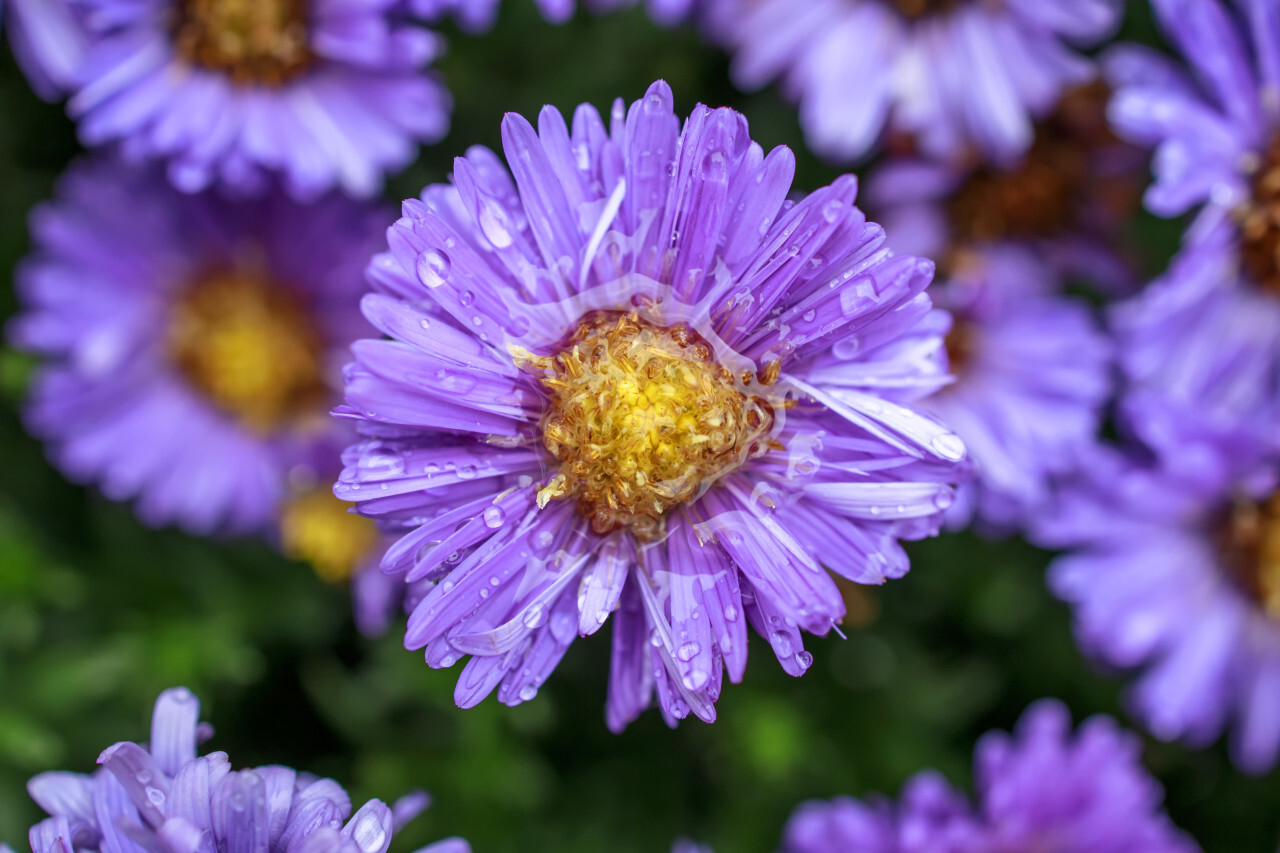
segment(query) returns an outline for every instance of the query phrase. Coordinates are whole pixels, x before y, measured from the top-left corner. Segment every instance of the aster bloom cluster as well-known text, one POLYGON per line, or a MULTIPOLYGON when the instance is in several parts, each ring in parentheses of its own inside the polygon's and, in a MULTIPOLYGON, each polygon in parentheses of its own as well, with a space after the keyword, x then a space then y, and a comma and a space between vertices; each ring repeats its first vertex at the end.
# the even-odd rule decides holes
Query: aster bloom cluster
POLYGON ((1140 764, 1140 742, 1106 717, 1091 718, 1073 733, 1069 711, 1057 701, 1044 700, 1026 710, 1014 733, 990 732, 978 744, 975 757, 975 801, 973 805, 938 773, 925 770, 907 782, 898 804, 880 798, 864 802, 848 798, 801 804, 786 826, 782 853, 844 853, 857 850, 879 853, 1000 853, 1032 850, 1047 853, 1196 853, 1198 846, 1176 828, 1162 810, 1163 791, 1140 764))
POLYGON ((1258 773, 1272 767, 1280 755, 1280 569, 1275 506, 1280 473, 1275 430, 1280 403, 1280 304, 1271 283, 1278 280, 1275 229, 1276 50, 1280 47, 1280 20, 1266 3, 1241 3, 1234 7, 1212 0, 1154 2, 1158 22, 1187 59, 1188 68, 1145 48, 1121 45, 1107 54, 1108 73, 1116 89, 1110 113, 1119 134, 1154 147, 1155 182, 1145 195, 1148 208, 1163 216, 1200 208, 1168 270, 1133 299, 1112 308, 1112 318, 1124 383, 1117 412, 1125 443, 1103 451, 1061 491, 1057 508, 1037 523, 1037 538, 1046 544, 1074 549, 1050 568, 1050 587, 1075 608, 1077 632, 1086 651, 1115 667, 1139 671, 1131 703, 1156 736, 1203 745, 1230 728, 1233 756, 1241 767, 1258 773))
POLYGON ((107 159, 74 165, 59 184, 58 199, 36 210, 31 222, 35 252, 19 269, 16 283, 24 311, 8 325, 11 343, 45 359, 31 387, 27 426, 45 441, 52 459, 74 480, 93 483, 114 500, 136 499, 137 514, 149 524, 176 524, 193 533, 270 533, 283 515, 287 550, 325 562, 364 559, 354 552, 377 536, 346 515, 324 487, 346 433, 328 417, 348 343, 368 331, 357 310, 363 264, 379 241, 380 208, 334 195, 304 206, 281 194, 244 202, 179 193, 154 169, 132 169, 107 159), (327 533, 335 542, 315 541, 327 533))
POLYGON ((910 135, 930 156, 953 159, 973 148, 996 162, 1016 159, 1032 145, 1034 120, 1049 114, 1065 89, 1088 81, 1094 73, 1090 62, 1076 52, 1113 34, 1122 9, 1118 0, 1012 0, 996 4, 977 0, 706 0, 709 34, 733 51, 733 77, 740 87, 754 88, 781 76, 785 93, 798 104, 808 143, 817 153, 837 161, 857 160, 875 149, 886 133, 910 135))
POLYGON ((379 191, 384 173, 408 165, 421 141, 434 141, 446 131, 450 99, 440 82, 422 70, 441 52, 437 36, 399 20, 397 0, 147 0, 80 0, 89 46, 68 107, 86 144, 117 143, 125 158, 163 160, 174 183, 189 192, 217 184, 242 192, 262 190, 269 174, 278 174, 291 195, 309 199, 335 187, 361 197, 379 191))
MULTIPOLYGON (((96 773, 48 772, 32 778, 27 787, 33 800, 50 816, 30 829, 31 853, 87 853, 98 850, 119 853, 283 853, 297 851, 336 853, 386 853, 394 833, 428 805, 426 794, 409 794, 390 807, 378 800, 370 800, 353 813, 350 795, 336 782, 277 765, 233 770, 226 752, 198 756, 197 745, 212 736, 212 728, 199 721, 199 701, 186 687, 163 691, 155 703, 149 746, 123 741, 104 750, 97 761, 101 768, 96 773)), ((422 849, 419 853, 467 853, 469 847, 459 839, 449 839, 422 849)))
POLYGON ((618 730, 648 705, 654 692, 669 723, 690 714, 712 721, 724 669, 735 682, 744 675, 748 621, 766 638, 785 670, 798 676, 812 663, 800 632, 825 634, 844 616, 844 605, 829 571, 856 583, 879 583, 908 569, 897 540, 932 534, 949 504, 964 448, 951 432, 903 405, 940 385, 940 333, 919 327, 929 317, 932 263, 886 250, 883 233, 853 205, 857 183, 848 176, 796 203, 787 202, 795 160, 784 147, 765 155, 736 111, 698 106, 681 129, 667 84, 659 82, 628 108, 616 102, 608 125, 589 105, 577 108, 571 128, 553 107, 540 113, 538 131, 516 114, 502 123, 508 171, 494 153, 478 147, 456 161, 452 185, 429 187, 389 231, 390 250, 369 268, 374 292, 362 303, 366 318, 390 339, 357 342, 340 415, 355 419, 366 440, 350 448, 336 494, 403 535, 384 557, 383 570, 434 585, 410 615, 405 643, 440 668, 471 654, 454 696, 470 707, 493 690, 510 705, 531 699, 577 635, 593 634, 613 615, 613 657, 607 718, 618 730))

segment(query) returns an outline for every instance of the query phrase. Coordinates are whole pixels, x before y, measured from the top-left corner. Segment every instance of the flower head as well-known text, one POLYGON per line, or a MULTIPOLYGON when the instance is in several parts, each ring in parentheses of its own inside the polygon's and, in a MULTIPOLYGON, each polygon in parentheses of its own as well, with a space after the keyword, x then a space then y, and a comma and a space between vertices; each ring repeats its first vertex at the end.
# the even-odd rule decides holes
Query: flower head
POLYGON ((852 850, 874 853, 1009 853, 1032 850, 1048 853, 1194 853, 1199 847, 1177 829, 1160 809, 1163 793, 1140 763, 1140 741, 1119 729, 1111 718, 1094 717, 1073 733, 1068 710, 1057 702, 1043 701, 1026 710, 1013 735, 992 731, 979 742, 975 756, 976 806, 971 806, 936 773, 922 772, 907 784, 899 805, 878 801, 865 804, 848 798, 802 804, 788 823, 783 846, 784 853, 841 853, 852 850))
POLYGON ((931 289, 936 303, 950 312, 950 326, 945 340, 954 382, 919 405, 956 430, 968 447, 977 472, 976 482, 963 488, 948 521, 965 525, 975 513, 985 527, 1002 532, 1020 526, 1049 500, 1053 478, 1074 470, 1091 451, 1110 389, 1110 342, 1085 304, 1056 293, 1056 281, 1029 251, 1005 244, 969 254, 948 282, 931 289))
POLYGON ((1280 251, 1280 116, 1274 99, 1280 80, 1273 57, 1280 51, 1280 15, 1266 3, 1239 3, 1234 10, 1215 0, 1156 0, 1156 19, 1186 60, 1187 68, 1152 50, 1136 46, 1115 47, 1107 56, 1107 73, 1116 91, 1109 110, 1113 125, 1121 136, 1154 148, 1154 182, 1145 195, 1147 208, 1169 217, 1200 208, 1169 271, 1138 297, 1115 311, 1122 366, 1134 389, 1122 414, 1139 438, 1165 457, 1165 464, 1183 466, 1230 457, 1239 445, 1274 444, 1280 399, 1280 251))
POLYGON ((69 91, 79 72, 86 48, 86 36, 67 0, 0 0, 0 11, 14 55, 37 94, 47 100, 55 100, 69 91))
POLYGON ((401 21, 398 0, 173 0, 82 0, 89 43, 80 82, 68 105, 86 145, 118 142, 126 158, 164 160, 173 183, 188 192, 219 184, 241 193, 263 190, 269 174, 278 174, 293 197, 311 199, 335 187, 361 197, 379 191, 384 173, 408 165, 420 142, 437 140, 446 130, 450 99, 440 83, 423 69, 442 49, 437 36, 401 21))
POLYGON ((316 482, 347 433, 327 416, 348 342, 368 331, 357 311, 363 264, 378 238, 379 209, 335 196, 305 207, 279 195, 244 203, 180 194, 152 170, 132 170, 104 161, 74 166, 59 185, 57 200, 37 210, 31 219, 35 254, 21 266, 16 280, 24 310, 8 328, 13 344, 46 359, 33 383, 26 418, 31 431, 46 441, 52 458, 71 479, 97 484, 113 500, 137 499, 137 514, 151 524, 175 523, 195 533, 270 531, 291 492, 316 482))
POLYGON ((989 246, 1018 245, 1035 252, 1062 278, 1081 278, 1109 293, 1133 290, 1135 275, 1133 265, 1117 246, 1116 234, 1140 203, 1146 152, 1120 141, 1108 127, 1105 110, 1110 90, 1101 80, 1065 91, 1050 114, 1036 122, 1034 140, 1022 155, 1008 162, 993 165, 976 158, 936 160, 909 153, 890 157, 874 171, 868 187, 868 205, 886 229, 891 245, 898 251, 939 259, 941 271, 947 275, 971 253, 989 246))
POLYGON ((374 260, 364 315, 391 340, 358 341, 347 375, 347 405, 338 414, 355 420, 367 439, 348 450, 336 494, 403 535, 382 561, 386 571, 433 585, 410 615, 405 642, 439 668, 470 654, 455 699, 469 707, 494 690, 510 705, 532 698, 576 636, 595 633, 613 615, 613 660, 607 720, 617 730, 647 707, 655 690, 666 718, 712 718, 724 671, 741 680, 746 662, 748 621, 769 640, 784 669, 798 676, 811 664, 800 632, 825 633, 844 616, 842 599, 828 571, 860 583, 879 583, 908 569, 897 540, 931 535, 951 498, 964 446, 951 432, 904 406, 942 384, 941 334, 914 334, 929 311, 930 262, 889 253, 882 232, 854 207, 855 180, 848 176, 796 203, 788 201, 795 159, 785 147, 766 154, 751 141, 742 115, 699 105, 681 129, 667 84, 659 82, 628 109, 616 102, 608 127, 592 107, 580 106, 570 128, 555 109, 543 109, 537 130, 516 114, 502 122, 507 168, 489 149, 473 148, 455 163, 454 184, 428 187, 389 231, 390 251, 374 260))
POLYGON ((1094 44, 1112 33, 1123 6, 1114 0, 1036 0, 993 4, 971 0, 709 0, 707 14, 711 34, 734 51, 733 75, 740 86, 753 88, 781 75, 786 93, 800 104, 801 119, 811 148, 840 162, 860 158, 874 149, 886 130, 912 135, 927 154, 948 159, 965 156, 971 148, 997 163, 1016 159, 1032 144, 1033 120, 1049 113, 1065 89, 1091 79, 1093 64, 1071 47, 1094 44))
MULTIPOLYGON (((425 808, 429 800, 423 792, 406 796, 391 807, 372 799, 353 813, 350 797, 338 783, 278 765, 232 770, 227 754, 218 751, 199 757, 196 746, 213 735, 208 724, 199 723, 199 702, 187 688, 173 688, 162 693, 155 704, 149 746, 124 741, 108 748, 98 757, 99 770, 91 775, 51 771, 32 778, 27 787, 32 798, 50 816, 30 829, 31 853, 88 853, 102 849, 128 853, 283 853, 300 850, 333 853, 386 853, 394 832, 425 808)), ((459 839, 449 839, 420 852, 465 853, 469 848, 459 839)))
POLYGON ((1053 563, 1048 577, 1052 590, 1074 608, 1076 634, 1085 651, 1111 665, 1138 672, 1131 703, 1153 733, 1163 739, 1182 738, 1194 745, 1207 744, 1233 723, 1233 754, 1240 767, 1257 772, 1273 766, 1280 752, 1280 719, 1275 714, 1280 688, 1280 469, 1255 457, 1250 465, 1234 463, 1169 470, 1135 449, 1128 454, 1104 452, 1061 492, 1057 510, 1044 516, 1036 537, 1044 544, 1072 549, 1053 563))

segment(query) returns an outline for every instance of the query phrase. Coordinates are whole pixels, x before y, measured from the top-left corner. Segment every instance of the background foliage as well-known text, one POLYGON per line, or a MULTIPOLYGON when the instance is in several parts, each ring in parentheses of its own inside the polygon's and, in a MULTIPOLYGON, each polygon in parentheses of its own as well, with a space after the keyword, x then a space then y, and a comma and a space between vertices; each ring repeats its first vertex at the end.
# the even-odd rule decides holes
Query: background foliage
MULTIPOLYGON (((757 637, 744 685, 727 686, 714 727, 690 720, 671 732, 652 711, 620 737, 609 734, 602 719, 609 644, 604 636, 576 644, 534 702, 512 710, 489 701, 467 713, 452 705, 454 671, 432 672, 393 635, 370 642, 354 633, 347 594, 255 542, 217 543, 145 528, 127 510, 62 480, 20 426, 18 411, 31 363, 0 349, 0 808, 0 839, 22 848, 27 827, 40 816, 22 787, 29 776, 51 767, 87 771, 101 749, 119 739, 145 739, 151 703, 160 689, 182 683, 199 693, 218 732, 212 746, 229 752, 235 764, 286 763, 340 779, 360 799, 427 787, 436 805, 394 842, 401 853, 445 835, 465 835, 479 853, 514 851, 663 851, 681 834, 729 851, 772 851, 790 809, 803 798, 896 791, 908 775, 935 766, 963 787, 969 783, 973 742, 986 729, 1010 727, 1027 704, 1043 695, 1063 698, 1079 719, 1098 711, 1123 715, 1120 683, 1082 661, 1072 642, 1067 611, 1042 586, 1048 556, 1015 540, 992 544, 963 533, 913 546, 913 572, 903 580, 852 594, 847 637, 810 640, 816 663, 802 680, 785 676, 757 637)), ((441 65, 457 102, 452 133, 388 186, 387 199, 416 195, 424 183, 445 180, 453 156, 472 143, 499 147, 499 119, 506 110, 532 115, 547 101, 568 113, 582 100, 606 108, 615 95, 634 100, 656 76, 672 83, 681 113, 699 99, 742 109, 762 145, 789 144, 799 154, 798 188, 816 188, 839 173, 805 152, 794 112, 772 89, 744 96, 729 86, 726 59, 689 30, 661 31, 639 12, 550 27, 525 0, 508 0, 496 30, 479 38, 448 30, 452 49, 441 65)), ((1148 740, 1146 763, 1167 787, 1169 812, 1212 853, 1274 851, 1280 829, 1280 770, 1255 780, 1233 772, 1221 745, 1199 752, 1148 740)), ((35 100, 7 55, 0 63, 0 264, 6 280, 27 247, 25 217, 78 150, 62 110, 35 100)), ((1154 273, 1172 253, 1177 225, 1144 218, 1133 229, 1154 273)), ((1133 3, 1124 35, 1156 43, 1142 3, 1133 3)), ((9 287, 0 289, 0 318, 14 313, 9 287)))

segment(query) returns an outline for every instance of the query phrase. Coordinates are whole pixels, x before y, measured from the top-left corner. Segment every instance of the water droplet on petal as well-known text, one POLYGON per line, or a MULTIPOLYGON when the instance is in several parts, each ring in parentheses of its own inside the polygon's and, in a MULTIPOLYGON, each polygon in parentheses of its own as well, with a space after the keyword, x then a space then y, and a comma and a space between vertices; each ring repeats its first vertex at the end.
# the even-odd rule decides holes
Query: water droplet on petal
POLYGON ((682 661, 687 662, 693 659, 700 651, 700 646, 697 642, 689 641, 682 644, 677 650, 677 657, 682 661))
POLYGON ((957 462, 965 457, 965 446, 962 440, 956 435, 952 433, 943 433, 936 436, 931 440, 930 445, 934 451, 944 458, 957 462))
POLYGON ((790 634, 783 631, 775 631, 770 636, 770 642, 777 656, 781 659, 790 658, 793 653, 793 643, 790 634))
POLYGON ((514 240, 509 227, 507 214, 495 200, 487 199, 481 205, 478 217, 478 223, 483 234, 496 249, 504 249, 511 246, 514 240))
POLYGON ((691 672, 683 677, 682 682, 685 688, 691 691, 696 691, 700 690, 705 686, 709 679, 708 673, 699 669, 691 672))
POLYGON ((522 701, 531 701, 537 696, 538 688, 531 684, 525 684, 519 691, 519 696, 522 701))
MULTIPOLYGON (((435 288, 445 283, 449 274, 451 266, 450 260, 445 253, 435 250, 428 250, 419 256, 416 263, 418 276, 422 283, 428 287, 435 288)), ((422 326, 426 327, 425 319, 422 326)))
POLYGON ((535 629, 545 623, 547 614, 545 606, 540 603, 535 603, 523 615, 522 621, 526 628, 535 629))

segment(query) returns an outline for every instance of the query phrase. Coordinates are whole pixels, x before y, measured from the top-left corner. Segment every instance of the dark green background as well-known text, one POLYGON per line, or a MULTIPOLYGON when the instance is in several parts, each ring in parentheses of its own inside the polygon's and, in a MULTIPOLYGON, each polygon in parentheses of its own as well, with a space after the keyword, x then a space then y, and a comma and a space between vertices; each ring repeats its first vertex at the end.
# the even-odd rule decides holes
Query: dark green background
MULTIPOLYGON (((726 687, 713 727, 691 720, 671 732, 652 710, 620 737, 609 734, 603 722, 609 631, 575 645, 536 700, 513 710, 489 701, 465 713, 452 705, 454 671, 431 671, 395 634, 371 643, 354 634, 346 589, 325 586, 306 569, 253 542, 221 544, 145 528, 123 507, 63 481, 20 427, 17 414, 31 362, 0 349, 0 838, 23 849, 27 827, 41 816, 22 787, 29 776, 49 768, 89 771, 100 749, 119 739, 146 739, 152 699, 164 687, 185 683, 199 694, 218 733, 210 748, 227 750, 236 766, 283 762, 339 779, 360 799, 427 787, 436 805, 395 840, 399 853, 448 834, 466 836, 479 853, 510 851, 665 851, 678 835, 713 844, 720 853, 772 851, 791 808, 804 798, 896 790, 913 772, 933 766, 967 789, 974 741, 985 729, 1010 727, 1028 703, 1046 695, 1067 700, 1077 719, 1096 712, 1120 713, 1121 682, 1086 665, 1073 647, 1067 610, 1042 587, 1047 555, 1016 541, 992 544, 961 534, 913 546, 911 575, 868 593, 869 625, 847 628, 848 638, 810 639, 816 663, 802 680, 785 676, 760 638, 755 638, 745 684, 726 687)), ((636 99, 657 76, 673 84, 680 113, 699 100, 741 108, 762 145, 789 144, 799 155, 798 189, 813 189, 838 174, 805 152, 794 112, 773 90, 742 96, 728 84, 727 59, 688 30, 662 31, 639 11, 552 27, 539 19, 528 0, 507 0, 496 30, 478 38, 447 29, 452 49, 440 65, 457 100, 453 131, 389 186, 388 199, 415 195, 424 183, 445 180, 453 156, 475 142, 497 147, 501 113, 591 101, 605 111, 614 96, 636 99)), ((1167 787, 1169 812, 1212 853, 1274 851, 1280 823, 1280 773, 1249 779, 1232 770, 1221 745, 1199 752, 1148 740, 1146 763, 1167 787)), ((6 279, 27 246, 25 219, 78 149, 61 109, 35 100, 7 56, 0 60, 0 266, 6 279)), ((1168 260, 1178 227, 1144 218, 1133 229, 1154 272, 1168 260)), ((1127 36, 1154 41, 1141 2, 1131 10, 1127 36)), ((0 288, 0 318, 14 313, 12 290, 0 288)))

